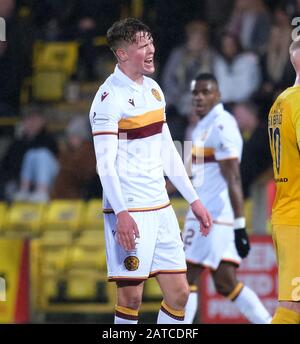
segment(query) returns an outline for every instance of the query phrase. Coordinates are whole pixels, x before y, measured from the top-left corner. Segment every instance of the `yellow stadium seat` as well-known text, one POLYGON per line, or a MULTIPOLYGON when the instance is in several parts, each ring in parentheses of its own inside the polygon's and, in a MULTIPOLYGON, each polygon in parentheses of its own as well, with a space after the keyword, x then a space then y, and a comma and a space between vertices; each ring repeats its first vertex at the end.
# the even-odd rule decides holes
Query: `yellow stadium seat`
POLYGON ((69 247, 60 245, 52 246, 44 245, 43 240, 39 238, 31 240, 30 263, 30 272, 31 288, 32 292, 31 297, 32 305, 36 308, 43 307, 52 300, 62 299, 65 288, 65 274, 69 251, 69 247))
POLYGON ((47 246, 41 245, 40 250, 41 248, 41 261, 40 263, 43 274, 56 274, 63 273, 65 272, 67 268, 68 262, 70 256, 70 252, 71 248, 68 246, 47 246))
POLYGON ((2 202, 0 202, 0 235, 5 229, 5 225, 7 217, 7 207, 6 203, 2 202))
POLYGON ((48 246, 54 246, 71 245, 73 241, 73 233, 69 230, 47 230, 42 233, 41 238, 40 236, 43 245, 48 246))
MULTIPOLYGON (((108 300, 106 288, 106 265, 105 252, 100 245, 86 245, 85 242, 83 246, 78 244, 73 246, 70 253, 70 258, 68 262, 67 283, 66 296, 68 300, 92 300, 100 302, 107 302, 108 300)), ((95 234, 99 237, 100 233, 99 229, 95 234)), ((82 234, 86 235, 89 231, 84 231, 82 234)))
POLYGON ((160 289, 159 285, 155 278, 150 278, 145 282, 144 289, 143 300, 152 302, 153 301, 161 301, 162 299, 162 293, 160 289))
POLYGON ((41 227, 46 206, 46 205, 42 204, 28 203, 13 203, 8 211, 6 223, 6 229, 8 234, 17 232, 18 233, 22 233, 26 234, 35 235, 39 234, 41 227))
POLYGON ((189 205, 188 204, 183 198, 172 198, 171 201, 172 206, 176 214, 181 230, 183 229, 184 225, 185 217, 188 210, 189 205))
POLYGON ((98 272, 105 271, 106 267, 105 251, 99 247, 95 246, 96 247, 73 246, 70 253, 70 259, 68 265, 69 269, 77 268, 82 269, 93 269, 98 272))
POLYGON ((67 80, 66 75, 63 71, 57 70, 39 70, 34 73, 32 81, 32 90, 33 98, 38 101, 59 101, 63 99, 64 93, 64 88, 67 80))
POLYGON ((92 269, 81 269, 77 268, 69 271, 66 280, 66 297, 68 301, 90 301, 103 303, 107 303, 109 301, 108 284, 107 286, 106 276, 100 274, 96 271, 92 269))
POLYGON ((97 284, 95 280, 90 278, 78 279, 78 276, 75 276, 71 275, 67 280, 67 288, 66 295, 67 299, 90 299, 94 300, 96 299, 97 291, 97 284))
POLYGON ((68 42, 42 42, 40 41, 35 44, 34 49, 33 64, 34 70, 57 70, 64 71, 67 76, 71 76, 75 71, 77 66, 78 54, 78 43, 74 41, 68 42))
POLYGON ((39 41, 34 45, 33 63, 34 71, 33 76, 32 91, 34 99, 41 101, 58 101, 63 98, 64 94, 65 83, 75 71, 77 67, 78 55, 78 43, 74 42, 43 42, 39 41))
POLYGON ((86 230, 103 230, 104 228, 103 220, 102 207, 102 201, 99 199, 93 199, 89 201, 88 201, 86 209, 83 220, 83 229, 86 230))
POLYGON ((49 301, 51 299, 57 299, 60 292, 60 285, 61 281, 59 277, 57 276, 43 276, 42 278, 41 285, 42 291, 41 291, 44 298, 45 298, 49 301))
POLYGON ((74 233, 80 229, 81 220, 82 218, 85 206, 84 202, 79 200, 55 200, 50 203, 47 213, 45 215, 45 219, 43 225, 43 230, 55 230, 59 231, 64 230, 69 230, 74 233))
POLYGON ((75 244, 79 246, 92 247, 97 247, 100 249, 104 249, 105 245, 104 238, 104 232, 98 229, 99 230, 95 230, 91 229, 93 230, 87 230, 83 231, 79 234, 78 238, 75 239, 75 244))

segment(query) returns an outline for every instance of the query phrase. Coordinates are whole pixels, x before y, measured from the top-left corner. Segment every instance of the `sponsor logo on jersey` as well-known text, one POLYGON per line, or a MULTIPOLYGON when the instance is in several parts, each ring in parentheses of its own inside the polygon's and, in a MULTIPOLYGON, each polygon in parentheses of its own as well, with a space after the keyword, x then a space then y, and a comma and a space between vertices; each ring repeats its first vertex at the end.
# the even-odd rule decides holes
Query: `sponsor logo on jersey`
POLYGON ((275 178, 275 183, 287 183, 288 182, 288 178, 275 178))
POLYGON ((160 94, 157 90, 153 88, 151 91, 154 97, 159 101, 161 101, 162 100, 160 94))
POLYGON ((109 93, 105 91, 105 92, 102 93, 101 97, 101 101, 102 103, 105 99, 109 94, 109 93))
POLYGON ((129 99, 128 102, 133 106, 135 106, 134 99, 129 99))
POLYGON ((124 261, 124 265, 126 269, 130 271, 134 271, 138 269, 139 265, 139 259, 135 256, 128 256, 124 261))

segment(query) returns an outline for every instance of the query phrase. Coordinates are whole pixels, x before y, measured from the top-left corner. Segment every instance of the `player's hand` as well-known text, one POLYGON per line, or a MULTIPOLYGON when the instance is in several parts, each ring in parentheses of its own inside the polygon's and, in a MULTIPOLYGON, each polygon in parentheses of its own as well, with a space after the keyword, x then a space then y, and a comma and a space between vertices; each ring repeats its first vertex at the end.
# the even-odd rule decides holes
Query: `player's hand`
POLYGON ((116 237, 119 244, 127 251, 134 250, 135 248, 135 238, 139 238, 140 237, 138 228, 136 223, 134 220, 130 215, 128 211, 121 211, 121 212, 117 214, 117 220, 116 237))
POLYGON ((212 226, 212 218, 210 214, 202 204, 200 201, 201 200, 197 200, 192 203, 191 204, 191 209, 196 217, 200 224, 200 232, 203 234, 201 235, 207 236, 209 233, 212 226))
POLYGON ((250 244, 248 236, 246 230, 246 228, 235 228, 234 232, 235 236, 235 245, 239 255, 241 258, 245 258, 249 254, 250 248, 250 244))

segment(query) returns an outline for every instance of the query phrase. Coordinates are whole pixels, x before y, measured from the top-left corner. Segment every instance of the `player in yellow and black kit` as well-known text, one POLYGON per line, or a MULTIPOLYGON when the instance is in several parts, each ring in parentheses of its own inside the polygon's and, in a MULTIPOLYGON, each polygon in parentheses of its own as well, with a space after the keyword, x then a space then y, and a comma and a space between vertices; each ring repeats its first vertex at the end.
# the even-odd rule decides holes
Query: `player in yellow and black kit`
POLYGON ((300 39, 293 42, 290 47, 290 58, 296 72, 296 81, 293 87, 288 88, 278 96, 269 113, 268 124, 270 146, 273 160, 273 167, 276 186, 276 195, 272 211, 272 225, 273 239, 277 257, 278 264, 279 284, 279 291, 278 296, 279 304, 272 321, 273 324, 300 324, 300 206, 300 39))

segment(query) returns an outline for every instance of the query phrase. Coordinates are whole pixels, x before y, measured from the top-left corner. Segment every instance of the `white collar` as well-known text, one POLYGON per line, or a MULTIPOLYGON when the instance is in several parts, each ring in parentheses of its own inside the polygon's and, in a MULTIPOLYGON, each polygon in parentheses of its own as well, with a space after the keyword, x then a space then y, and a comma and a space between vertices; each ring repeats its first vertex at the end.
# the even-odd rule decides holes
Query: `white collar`
POLYGON ((224 111, 224 107, 222 103, 219 103, 215 105, 208 113, 203 119, 211 117, 214 115, 218 115, 217 114, 224 111))
POLYGON ((118 79, 128 86, 140 92, 143 90, 145 82, 145 79, 143 80, 143 84, 141 85, 135 82, 131 79, 119 68, 118 63, 115 67, 113 75, 118 79))

